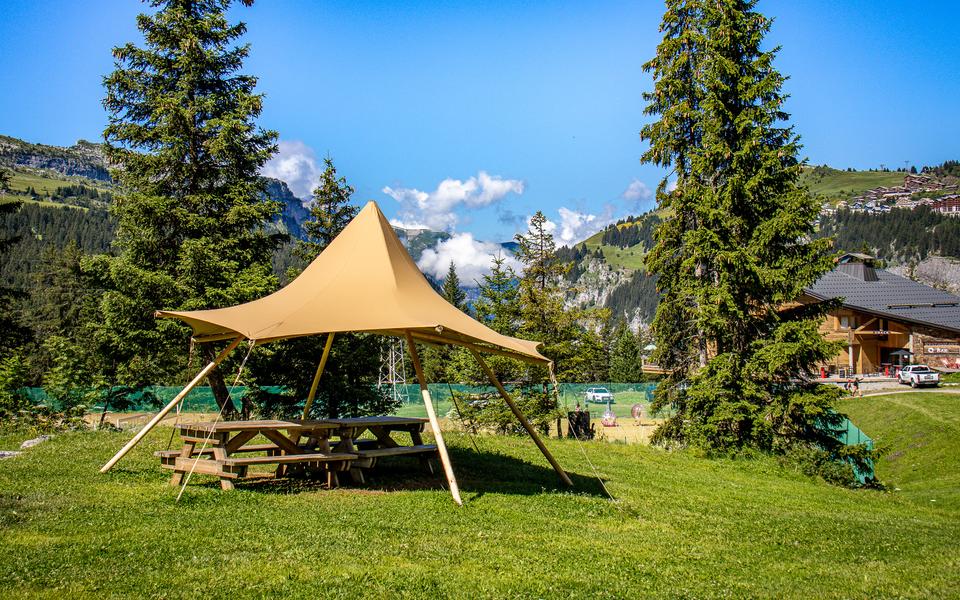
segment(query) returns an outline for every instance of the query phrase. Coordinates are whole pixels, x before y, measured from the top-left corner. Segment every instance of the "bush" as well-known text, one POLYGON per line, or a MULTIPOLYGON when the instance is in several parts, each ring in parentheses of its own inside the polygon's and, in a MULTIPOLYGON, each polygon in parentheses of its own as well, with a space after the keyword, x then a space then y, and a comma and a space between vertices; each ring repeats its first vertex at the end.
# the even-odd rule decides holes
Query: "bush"
POLYGON ((870 450, 865 444, 842 446, 832 452, 799 444, 792 447, 781 455, 781 460, 786 466, 796 468, 805 475, 811 477, 818 477, 831 484, 854 488, 859 487, 882 487, 879 481, 871 477, 862 482, 857 476, 857 471, 873 473, 873 462, 881 457, 885 450, 880 449, 870 450))
POLYGON ((0 359, 0 421, 6 429, 28 431, 39 434, 52 433, 60 431, 87 428, 82 416, 86 410, 82 405, 67 408, 63 410, 57 410, 52 407, 34 404, 24 393, 24 385, 28 368, 27 362, 18 354, 12 354, 0 359))

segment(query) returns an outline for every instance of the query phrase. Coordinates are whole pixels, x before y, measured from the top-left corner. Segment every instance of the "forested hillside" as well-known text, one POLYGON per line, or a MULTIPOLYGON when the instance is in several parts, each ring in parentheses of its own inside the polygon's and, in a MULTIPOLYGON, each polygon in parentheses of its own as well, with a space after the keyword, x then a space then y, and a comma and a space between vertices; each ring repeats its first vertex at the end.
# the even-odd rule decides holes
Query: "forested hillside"
POLYGON ((883 259, 892 264, 896 264, 922 260, 931 255, 951 257, 960 257, 960 219, 949 217, 933 211, 926 207, 920 207, 914 210, 894 209, 884 214, 874 214, 842 210, 821 219, 819 235, 834 237, 837 250, 845 251, 864 251, 883 259))

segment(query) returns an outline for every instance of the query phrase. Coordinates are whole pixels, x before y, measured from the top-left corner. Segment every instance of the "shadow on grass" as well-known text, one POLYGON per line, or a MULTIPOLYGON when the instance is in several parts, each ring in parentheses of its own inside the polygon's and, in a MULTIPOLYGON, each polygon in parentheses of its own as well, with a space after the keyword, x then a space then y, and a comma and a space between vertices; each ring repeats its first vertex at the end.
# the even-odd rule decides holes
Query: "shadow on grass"
MULTIPOLYGON (((466 501, 476 500, 486 493, 529 495, 558 492, 567 492, 606 497, 603 487, 597 477, 567 471, 574 487, 566 486, 549 464, 535 464, 498 452, 453 447, 448 448, 457 481, 466 501)), ((341 487, 360 493, 383 493, 397 491, 440 490, 448 488, 439 459, 432 459, 433 475, 418 459, 411 457, 394 457, 380 460, 374 469, 364 471, 364 484, 353 483, 348 473, 338 473, 341 487)), ((326 488, 325 478, 288 477, 279 479, 243 480, 237 482, 237 488, 257 492, 287 494, 322 490, 326 488)), ((189 486, 219 487, 219 482, 203 477, 204 481, 192 480, 189 486)))

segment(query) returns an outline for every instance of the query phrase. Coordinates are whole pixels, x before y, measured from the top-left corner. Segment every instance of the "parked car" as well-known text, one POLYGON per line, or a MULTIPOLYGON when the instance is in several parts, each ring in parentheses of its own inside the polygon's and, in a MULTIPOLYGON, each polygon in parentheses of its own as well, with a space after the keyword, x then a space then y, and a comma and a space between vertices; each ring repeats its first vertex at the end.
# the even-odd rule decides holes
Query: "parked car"
POLYGON ((587 403, 614 403, 614 398, 613 394, 603 387, 592 387, 587 389, 585 397, 587 403))
POLYGON ((926 365, 910 365, 902 368, 897 376, 900 384, 908 384, 914 388, 925 385, 938 386, 940 382, 940 374, 926 365))

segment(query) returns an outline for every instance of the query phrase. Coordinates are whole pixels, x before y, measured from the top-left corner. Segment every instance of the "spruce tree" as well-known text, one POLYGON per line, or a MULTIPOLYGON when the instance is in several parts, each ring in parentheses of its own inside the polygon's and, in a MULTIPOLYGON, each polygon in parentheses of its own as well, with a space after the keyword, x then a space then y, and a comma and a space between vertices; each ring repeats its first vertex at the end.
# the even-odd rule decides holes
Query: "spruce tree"
MULTIPOLYGON (((250 47, 234 44, 246 32, 244 23, 229 24, 225 16, 231 0, 151 0, 158 12, 138 15, 137 24, 144 37, 143 47, 130 43, 114 48, 115 70, 104 79, 109 124, 104 132, 106 156, 120 191, 112 208, 117 224, 114 258, 104 256, 91 261, 86 270, 106 289, 96 340, 114 368, 111 377, 119 384, 143 385, 168 379, 181 373, 187 351, 187 330, 177 322, 156 320, 152 313, 158 309, 211 309, 254 299, 273 291, 278 283, 271 269, 271 254, 282 238, 267 227, 279 212, 279 204, 266 199, 259 170, 276 149, 276 134, 257 127, 263 98, 255 92, 256 78, 240 72, 250 47)), ((227 418, 237 414, 218 368, 208 377, 227 418)), ((212 344, 203 344, 202 352, 208 360, 217 352, 212 344)))
POLYGON ((318 185, 313 191, 313 197, 308 219, 303 225, 304 239, 299 240, 295 251, 297 255, 308 263, 321 253, 358 213, 358 208, 350 202, 355 189, 347 183, 345 177, 337 177, 337 172, 331 157, 324 158, 325 168, 318 185))
MULTIPOLYGON (((482 280, 479 284, 479 292, 474 308, 478 320, 499 333, 511 336, 517 336, 521 320, 520 295, 517 275, 502 254, 498 253, 492 259, 491 272, 482 276, 482 280)), ((519 361, 499 356, 491 356, 485 359, 500 381, 516 381, 525 368, 519 361)), ((469 362, 472 368, 465 371, 463 379, 484 383, 483 373, 469 362)))
MULTIPOLYGON (((520 315, 521 319, 518 334, 522 337, 543 342, 542 353, 554 361, 557 377, 564 381, 584 381, 597 371, 598 355, 604 354, 603 346, 596 338, 595 333, 610 314, 605 310, 585 310, 566 306, 564 290, 559 285, 569 266, 558 261, 556 246, 549 223, 543 213, 539 211, 530 218, 527 233, 514 236, 517 243, 516 257, 524 266, 519 282, 520 315)), ((547 374, 542 368, 528 368, 528 377, 536 381, 545 381, 547 374)))
POLYGON ((444 279, 442 296, 452 305, 464 312, 468 312, 468 307, 466 303, 466 294, 461 287, 459 278, 456 271, 455 263, 451 260, 446 278, 444 279))
POLYGON ((499 253, 492 258, 491 271, 489 275, 483 275, 479 287, 479 296, 474 306, 478 319, 492 329, 504 335, 516 336, 520 321, 519 294, 517 276, 512 267, 507 264, 504 256, 499 253))
POLYGON ((610 356, 610 381, 614 383, 634 383, 642 381, 642 373, 640 357, 640 348, 637 337, 622 320, 614 331, 610 356))
POLYGON ((671 211, 656 233, 657 244, 648 257, 648 269, 657 275, 662 298, 653 326, 657 348, 654 360, 669 370, 670 375, 657 391, 656 406, 672 405, 676 412, 657 432, 657 441, 686 443, 717 449, 752 447, 778 450, 800 443, 812 448, 837 449, 829 430, 840 418, 829 409, 836 391, 811 382, 813 365, 834 356, 837 349, 817 332, 825 306, 783 309, 832 266, 829 240, 810 240, 819 206, 800 186, 799 142, 783 111, 783 78, 772 65, 777 49, 763 50, 762 43, 771 21, 754 11, 755 0, 669 0, 662 27, 664 38, 654 59, 644 66, 654 77, 654 91, 647 95, 647 112, 659 119, 643 129, 642 136, 651 145, 642 160, 673 169, 677 189, 668 192, 665 178, 658 190, 659 205, 671 211))
MULTIPOLYGON (((28 341, 30 334, 27 328, 23 326, 15 316, 14 303, 18 291, 7 287, 4 282, 0 280, 0 353, 9 352, 21 346, 28 341)), ((8 253, 20 239, 19 234, 7 237, 0 238, 0 261, 4 258, 4 254, 8 253)), ((14 214, 20 210, 23 203, 19 201, 2 201, 0 205, 0 218, 7 214, 14 214)), ((0 189, 8 190, 9 180, 9 174, 4 170, 0 170, 0 189)))

